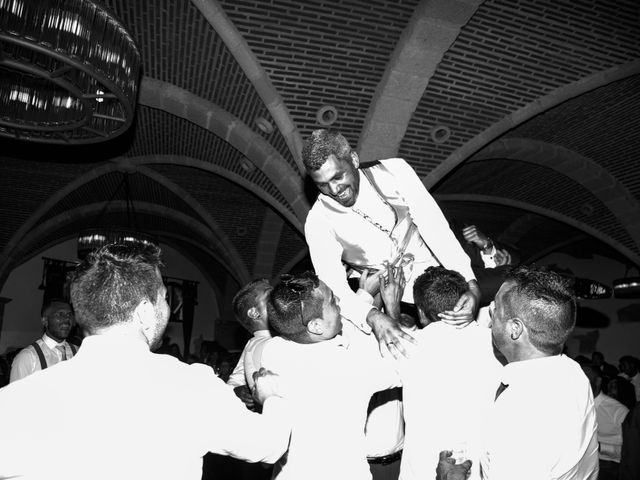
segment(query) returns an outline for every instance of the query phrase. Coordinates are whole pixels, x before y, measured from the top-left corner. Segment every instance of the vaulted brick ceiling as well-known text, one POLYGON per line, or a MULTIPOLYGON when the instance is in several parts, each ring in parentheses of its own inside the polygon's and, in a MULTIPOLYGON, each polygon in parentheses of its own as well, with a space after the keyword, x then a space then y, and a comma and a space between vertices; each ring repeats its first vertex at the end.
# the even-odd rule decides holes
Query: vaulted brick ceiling
POLYGON ((272 277, 305 261, 307 250, 301 230, 315 189, 304 181, 299 154, 303 138, 320 125, 319 108, 332 106, 338 114, 332 127, 342 131, 367 161, 394 155, 406 158, 439 201, 445 213, 460 223, 475 223, 492 236, 516 247, 525 261, 580 244, 640 265, 640 120, 640 4, 634 0, 383 1, 203 0, 168 2, 162 0, 108 0, 108 5, 136 39, 142 54, 143 74, 134 126, 122 136, 99 145, 53 147, 0 139, 0 283, 11 269, 49 247, 95 225, 127 225, 125 197, 116 190, 125 175, 129 176, 138 228, 154 234, 195 261, 222 287, 230 278, 239 285, 256 276, 272 277), (260 129, 259 117, 271 123, 273 131, 260 129))

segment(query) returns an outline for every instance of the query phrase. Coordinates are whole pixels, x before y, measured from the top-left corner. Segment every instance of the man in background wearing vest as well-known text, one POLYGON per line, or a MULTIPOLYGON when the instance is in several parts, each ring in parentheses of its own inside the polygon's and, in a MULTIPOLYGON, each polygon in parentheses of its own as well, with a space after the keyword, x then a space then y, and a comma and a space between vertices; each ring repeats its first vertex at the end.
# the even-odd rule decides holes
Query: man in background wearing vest
POLYGON ((46 368, 71 358, 76 353, 77 347, 66 341, 74 324, 74 315, 70 304, 62 299, 51 299, 44 304, 41 318, 44 328, 44 333, 41 338, 20 351, 13 360, 10 376, 10 383, 19 380, 35 372, 46 368))

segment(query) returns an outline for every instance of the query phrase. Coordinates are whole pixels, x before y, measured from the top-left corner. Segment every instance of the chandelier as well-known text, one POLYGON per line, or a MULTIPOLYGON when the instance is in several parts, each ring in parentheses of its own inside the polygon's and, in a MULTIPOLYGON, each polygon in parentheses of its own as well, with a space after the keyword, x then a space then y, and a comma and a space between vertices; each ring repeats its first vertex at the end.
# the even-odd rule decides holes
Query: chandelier
POLYGON ((140 54, 132 38, 119 21, 103 6, 92 0, 0 0, 0 136, 45 143, 80 144, 94 143, 114 138, 127 130, 133 121, 140 74, 140 54))
POLYGON ((89 228, 79 233, 77 240, 77 256, 79 260, 83 260, 89 253, 111 243, 134 243, 141 242, 147 244, 152 244, 158 246, 159 242, 155 236, 140 231, 137 224, 136 214, 132 197, 129 179, 130 174, 122 171, 122 178, 118 186, 113 193, 100 212, 99 219, 96 223, 106 225, 103 227, 89 228), (111 210, 116 209, 111 205, 116 196, 121 190, 125 198, 126 212, 126 226, 110 225, 107 219, 107 213, 111 210))

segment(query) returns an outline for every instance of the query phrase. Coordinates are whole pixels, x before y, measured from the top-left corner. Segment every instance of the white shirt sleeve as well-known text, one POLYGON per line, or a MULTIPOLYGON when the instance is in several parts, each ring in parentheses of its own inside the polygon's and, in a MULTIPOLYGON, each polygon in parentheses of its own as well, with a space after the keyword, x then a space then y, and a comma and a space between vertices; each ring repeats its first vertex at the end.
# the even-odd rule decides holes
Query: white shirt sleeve
POLYGON ((262 462, 273 463, 279 459, 288 448, 291 427, 288 420, 288 404, 283 398, 271 397, 264 402, 262 414, 255 413, 247 409, 228 386, 211 372, 209 378, 201 379, 206 385, 204 394, 198 400, 194 399, 194 407, 207 409, 201 416, 205 424, 201 424, 197 431, 208 451, 230 456, 251 462, 262 462))
POLYGON ((10 383, 21 379, 30 375, 39 369, 39 361, 33 347, 27 347, 17 354, 13 361, 10 374, 10 383))
POLYGON ((246 345, 234 369, 226 383, 233 388, 246 385, 246 382, 244 366, 244 357, 246 353, 247 346, 246 345))
POLYGON ((311 209, 305 224, 305 235, 314 269, 319 278, 324 281, 338 298, 342 316, 350 321, 361 330, 367 334, 371 332, 371 328, 366 321, 367 314, 374 307, 366 300, 356 294, 350 287, 347 281, 345 268, 342 263, 343 248, 335 236, 332 226, 327 222, 317 210, 311 209))
POLYGON ((392 172, 401 188, 401 192, 409 208, 412 219, 426 244, 437 259, 445 268, 457 271, 464 276, 467 281, 475 279, 470 260, 458 242, 439 206, 427 190, 411 166, 404 159, 394 158, 382 163, 392 172))

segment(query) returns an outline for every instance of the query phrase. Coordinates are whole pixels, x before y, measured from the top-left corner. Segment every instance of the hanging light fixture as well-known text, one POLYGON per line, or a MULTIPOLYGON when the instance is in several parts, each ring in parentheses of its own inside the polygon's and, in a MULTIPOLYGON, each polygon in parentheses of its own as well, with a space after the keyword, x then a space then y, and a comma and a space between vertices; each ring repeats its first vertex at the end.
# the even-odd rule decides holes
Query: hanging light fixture
POLYGON ((107 244, 114 243, 127 243, 142 242, 142 243, 158 245, 158 240, 155 236, 144 233, 139 230, 133 200, 131 197, 131 189, 129 181, 129 173, 123 172, 122 180, 102 209, 99 216, 97 223, 105 223, 103 220, 108 212, 116 195, 122 190, 124 190, 127 223, 125 227, 117 226, 109 226, 98 228, 93 228, 85 230, 79 234, 77 241, 77 255, 78 259, 82 260, 91 252, 107 244))
POLYGON ((86 144, 111 139, 126 131, 133 121, 140 74, 140 53, 132 38, 119 21, 103 6, 93 0, 0 0, 0 136, 45 143, 86 144))

